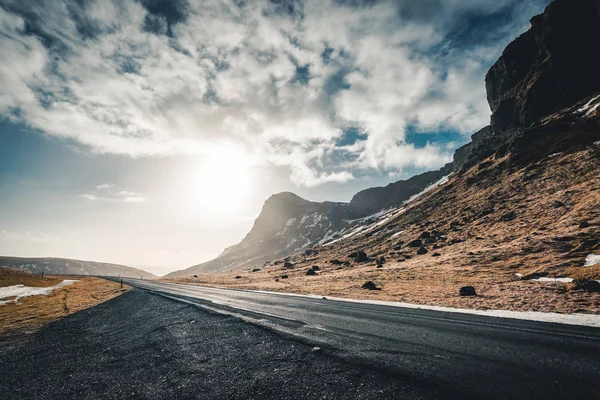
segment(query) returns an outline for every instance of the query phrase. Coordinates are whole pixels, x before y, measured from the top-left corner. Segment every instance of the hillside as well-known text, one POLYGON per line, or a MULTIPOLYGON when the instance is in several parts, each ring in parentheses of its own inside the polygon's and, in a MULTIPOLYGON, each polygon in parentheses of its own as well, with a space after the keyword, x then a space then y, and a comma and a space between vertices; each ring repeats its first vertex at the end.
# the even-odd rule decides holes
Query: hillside
MULTIPOLYGON (((600 278, 600 86, 595 40, 600 36, 600 0, 555 0, 541 16, 533 17, 531 29, 512 42, 486 75, 486 87, 492 116, 490 125, 473 135, 471 142, 456 151, 451 174, 408 203, 397 203, 384 211, 340 227, 337 232, 328 232, 327 239, 287 258, 287 265, 280 259, 264 266, 261 271, 206 275, 186 282, 301 293, 383 299, 452 306, 569 312, 585 310, 600 313, 600 285, 594 282, 600 278), (458 297, 458 288, 473 285, 479 297, 458 297), (364 290, 361 285, 371 280, 379 290, 364 290)), ((376 189, 364 193, 378 194, 376 189)))
POLYGON ((32 273, 38 273, 68 275, 68 274, 79 275, 92 275, 97 276, 106 275, 139 278, 143 276, 146 279, 156 279, 157 277, 149 272, 134 268, 121 265, 99 262, 57 258, 27 258, 0 256, 0 267, 16 268, 28 271, 32 273))

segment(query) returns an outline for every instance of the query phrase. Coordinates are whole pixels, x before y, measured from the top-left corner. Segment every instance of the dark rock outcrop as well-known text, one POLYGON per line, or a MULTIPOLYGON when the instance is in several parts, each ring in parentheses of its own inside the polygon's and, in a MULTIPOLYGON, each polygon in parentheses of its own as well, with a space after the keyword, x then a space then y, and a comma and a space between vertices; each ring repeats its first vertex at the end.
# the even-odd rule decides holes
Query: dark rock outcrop
POLYGON ((459 293, 460 296, 475 296, 477 295, 474 287, 472 286, 465 286, 460 288, 459 293))
POLYGON ((366 281, 362 286, 363 289, 372 290, 380 290, 376 285, 376 284, 371 281, 366 281))
POLYGON ((581 279, 575 279, 572 283, 568 285, 568 290, 581 290, 586 291, 592 293, 596 293, 600 292, 600 282, 594 280, 590 280, 583 278, 581 279))
POLYGON ((423 242, 419 239, 415 239, 407 244, 408 247, 421 247, 423 244, 423 242))
POLYGON ((498 61, 492 66, 486 76, 486 88, 489 102, 492 112, 492 124, 495 129, 505 130, 512 127, 527 127, 537 120, 569 106, 586 97, 600 91, 600 58, 597 51, 600 34, 600 0, 556 0, 549 5, 543 14, 531 19, 531 29, 509 44, 498 61))

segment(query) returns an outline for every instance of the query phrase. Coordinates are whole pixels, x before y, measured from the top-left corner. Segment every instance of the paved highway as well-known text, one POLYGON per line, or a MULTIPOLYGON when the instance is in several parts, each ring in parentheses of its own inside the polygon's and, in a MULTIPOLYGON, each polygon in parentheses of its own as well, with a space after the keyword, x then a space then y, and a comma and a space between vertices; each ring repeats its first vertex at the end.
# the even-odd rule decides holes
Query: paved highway
POLYGON ((600 399, 600 329, 594 328, 425 310, 270 293, 214 288, 130 279, 124 279, 128 285, 212 312, 230 315, 273 330, 286 337, 322 348, 323 352, 357 365, 366 366, 391 375, 395 379, 433 388, 443 398, 479 398, 483 396, 489 399, 523 398, 532 399, 600 399))

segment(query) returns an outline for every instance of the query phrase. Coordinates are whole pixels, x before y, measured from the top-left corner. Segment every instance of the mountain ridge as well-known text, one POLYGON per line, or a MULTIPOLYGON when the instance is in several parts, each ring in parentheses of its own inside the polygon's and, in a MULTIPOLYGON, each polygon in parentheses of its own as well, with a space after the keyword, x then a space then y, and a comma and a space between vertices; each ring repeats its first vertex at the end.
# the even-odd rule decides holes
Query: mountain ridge
POLYGON ((76 275, 110 275, 114 276, 119 275, 125 277, 139 278, 143 276, 146 279, 157 279, 157 276, 146 271, 118 264, 53 257, 40 257, 36 258, 4 256, 0 256, 0 266, 10 268, 25 270, 34 273, 56 274, 67 275, 71 274, 76 275))

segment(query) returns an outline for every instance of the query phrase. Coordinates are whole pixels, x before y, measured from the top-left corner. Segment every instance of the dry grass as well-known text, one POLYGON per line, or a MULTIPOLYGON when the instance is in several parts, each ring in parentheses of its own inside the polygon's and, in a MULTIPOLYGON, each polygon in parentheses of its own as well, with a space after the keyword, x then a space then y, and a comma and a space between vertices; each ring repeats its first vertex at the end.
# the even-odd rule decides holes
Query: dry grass
POLYGON ((15 269, 0 267, 0 287, 6 287, 21 284, 32 287, 46 287, 53 286, 59 283, 61 280, 55 277, 42 277, 39 275, 35 275, 15 269))
POLYGON ((263 266, 260 272, 252 273, 248 270, 178 279, 186 283, 367 299, 391 300, 422 304, 481 309, 502 309, 569 313, 574 312, 600 313, 600 294, 580 291, 568 291, 566 285, 517 280, 515 273, 527 274, 537 272, 551 276, 600 278, 600 267, 583 267, 586 254, 600 251, 600 147, 590 149, 546 159, 532 166, 516 170, 508 166, 506 158, 489 160, 420 199, 387 223, 369 234, 350 238, 329 246, 319 246, 317 256, 294 255, 290 258, 295 268, 284 269, 281 263, 263 266), (444 233, 445 238, 426 245, 429 253, 422 255, 405 245, 424 231, 444 233), (346 256, 357 249, 364 249, 373 260, 366 263, 355 263, 346 256), (459 287, 473 285, 480 295, 471 299, 458 296, 459 287), (369 279, 382 288, 378 291, 363 290, 360 286, 369 279), (316 276, 306 276, 306 269, 317 264, 322 271, 316 276), (374 258, 385 255, 386 261, 383 268, 376 268, 374 258), (334 258, 349 264, 339 266, 330 264, 334 258), (504 222, 501 217, 514 213, 514 219, 504 222), (440 253, 440 257, 431 257, 434 252, 440 253), (584 220, 590 225, 580 226, 584 220), (280 278, 285 273, 289 279, 280 278))
MULTIPOLYGON (((127 291, 128 287, 120 288, 120 284, 98 278, 86 277, 84 278, 71 278, 80 280, 70 285, 54 290, 50 295, 33 296, 20 299, 18 304, 9 303, 5 305, 0 305, 0 335, 5 339, 13 339, 38 330, 45 324, 81 310, 91 307, 115 297, 127 291)), ((50 280, 54 279, 57 283, 65 279, 72 279, 67 277, 49 277, 50 280)), ((0 283, 7 279, 6 275, 0 277, 0 283)), ((26 284, 27 278, 16 283, 26 284)), ((15 281, 10 276, 11 283, 15 281)))

